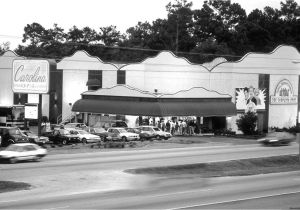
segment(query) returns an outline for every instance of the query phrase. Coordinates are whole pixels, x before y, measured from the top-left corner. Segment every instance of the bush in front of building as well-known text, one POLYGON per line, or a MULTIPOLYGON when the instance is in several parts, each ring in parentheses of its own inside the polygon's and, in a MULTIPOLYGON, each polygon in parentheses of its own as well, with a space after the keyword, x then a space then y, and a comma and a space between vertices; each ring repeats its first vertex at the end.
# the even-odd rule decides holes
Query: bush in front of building
POLYGON ((238 129, 242 131, 244 135, 253 135, 257 134, 256 128, 257 122, 258 117, 257 116, 255 112, 248 111, 239 118, 236 122, 238 129))
POLYGON ((271 127, 271 131, 272 130, 276 132, 288 132, 293 134, 300 133, 300 126, 293 126, 288 128, 284 127, 283 128, 275 127, 271 127))

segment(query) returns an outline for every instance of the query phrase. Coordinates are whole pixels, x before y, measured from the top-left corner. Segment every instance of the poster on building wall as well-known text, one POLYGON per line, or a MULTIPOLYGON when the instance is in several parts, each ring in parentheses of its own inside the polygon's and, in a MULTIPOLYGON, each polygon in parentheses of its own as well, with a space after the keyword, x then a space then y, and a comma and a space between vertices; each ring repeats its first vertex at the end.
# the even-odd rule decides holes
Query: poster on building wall
POLYGON ((291 84, 288 80, 284 79, 285 80, 280 81, 276 87, 274 95, 270 96, 270 104, 276 104, 280 105, 291 104, 297 104, 298 102, 298 96, 293 94, 295 93, 294 92, 291 84))
POLYGON ((254 86, 250 86, 248 87, 240 88, 236 88, 236 106, 237 110, 242 111, 248 111, 265 110, 266 94, 266 90, 264 89, 260 89, 252 87, 254 86))
POLYGON ((26 105, 25 108, 25 118, 28 119, 38 119, 38 106, 36 105, 26 105))

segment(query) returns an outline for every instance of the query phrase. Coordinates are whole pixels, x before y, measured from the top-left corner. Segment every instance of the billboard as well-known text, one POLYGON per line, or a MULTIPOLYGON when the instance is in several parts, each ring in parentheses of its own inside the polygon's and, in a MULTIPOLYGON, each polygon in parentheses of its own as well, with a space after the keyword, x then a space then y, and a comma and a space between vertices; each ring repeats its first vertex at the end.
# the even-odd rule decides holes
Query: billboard
POLYGON ((265 110, 266 96, 266 90, 264 89, 260 89, 252 87, 254 86, 250 86, 248 87, 240 88, 236 88, 236 107, 238 111, 248 111, 265 110))
POLYGON ((294 92, 291 84, 288 80, 284 79, 278 83, 277 87, 276 87, 274 95, 270 96, 270 104, 284 105, 285 104, 297 104, 298 102, 298 96, 293 94, 295 93, 294 92))
POLYGON ((13 63, 12 87, 13 92, 20 93, 27 93, 44 94, 48 93, 49 89, 50 71, 50 65, 48 61, 46 60, 14 60, 13 63))

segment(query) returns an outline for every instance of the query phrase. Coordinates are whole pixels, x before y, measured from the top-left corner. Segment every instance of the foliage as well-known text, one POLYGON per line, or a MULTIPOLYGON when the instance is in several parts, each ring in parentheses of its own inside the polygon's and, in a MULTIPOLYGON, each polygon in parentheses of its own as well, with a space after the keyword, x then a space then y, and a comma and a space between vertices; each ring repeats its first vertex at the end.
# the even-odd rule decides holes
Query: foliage
POLYGON ((9 42, 5 42, 5 43, 0 44, 0 55, 4 53, 5 51, 9 50, 10 46, 10 43, 9 42))
POLYGON ((283 128, 275 127, 271 127, 271 130, 273 130, 277 132, 285 132, 294 133, 292 134, 300 133, 300 127, 298 126, 293 126, 288 128, 284 127, 283 128))
POLYGON ((74 26, 66 32, 55 23, 52 28, 47 29, 38 23, 27 24, 24 29, 23 40, 25 46, 20 45, 16 50, 18 54, 30 57, 42 57, 60 59, 73 53, 78 50, 85 50, 91 55, 100 57, 103 61, 134 62, 140 61, 149 56, 154 56, 161 50, 169 50, 175 52, 178 56, 183 56, 196 63, 210 62, 215 58, 223 55, 227 55, 226 60, 237 60, 246 53, 250 51, 269 52, 280 44, 294 45, 300 51, 300 8, 295 0, 285 0, 285 2, 281 2, 281 9, 276 9, 266 6, 263 10, 255 9, 248 16, 244 9, 237 3, 233 3, 229 0, 218 1, 212 0, 205 1, 200 9, 192 9, 192 3, 187 0, 173 0, 165 6, 168 14, 165 19, 156 19, 152 23, 146 22, 138 22, 136 26, 129 27, 124 35, 114 26, 99 27, 98 31, 87 26, 80 29, 74 26))
POLYGON ((256 134, 256 125, 258 117, 257 116, 255 112, 254 112, 249 111, 244 114, 238 119, 237 119, 236 123, 238 127, 238 130, 241 130, 244 134, 245 135, 252 135, 256 134))

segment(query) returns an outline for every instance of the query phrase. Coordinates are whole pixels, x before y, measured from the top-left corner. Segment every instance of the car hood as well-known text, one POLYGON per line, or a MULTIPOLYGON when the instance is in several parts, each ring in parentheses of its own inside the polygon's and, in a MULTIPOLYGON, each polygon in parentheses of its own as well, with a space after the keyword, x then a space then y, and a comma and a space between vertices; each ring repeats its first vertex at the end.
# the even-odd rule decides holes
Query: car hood
POLYGON ((120 135, 129 136, 138 136, 138 134, 129 132, 125 132, 127 133, 123 133, 120 135))
POLYGON ((91 134, 83 134, 79 135, 81 138, 99 138, 99 136, 91 134))
POLYGON ((66 137, 72 138, 77 137, 78 139, 78 135, 68 134, 63 135, 66 137))
POLYGON ((7 157, 18 155, 18 152, 12 151, 7 151, 3 150, 5 151, 0 151, 0 156, 9 156, 7 157))

